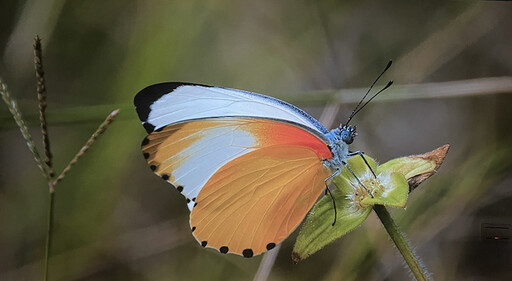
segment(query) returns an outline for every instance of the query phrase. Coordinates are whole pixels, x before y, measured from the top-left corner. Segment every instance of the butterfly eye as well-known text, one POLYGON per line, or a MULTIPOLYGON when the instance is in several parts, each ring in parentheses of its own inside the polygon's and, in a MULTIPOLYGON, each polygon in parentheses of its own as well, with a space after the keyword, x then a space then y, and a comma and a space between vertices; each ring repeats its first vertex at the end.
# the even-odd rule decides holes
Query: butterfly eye
POLYGON ((356 134, 355 129, 355 128, 348 126, 344 126, 341 131, 341 140, 347 144, 351 144, 353 141, 356 134))
POLYGON ((341 135, 342 141, 346 143, 347 144, 351 144, 353 141, 353 136, 349 133, 351 132, 346 131, 342 131, 341 135))

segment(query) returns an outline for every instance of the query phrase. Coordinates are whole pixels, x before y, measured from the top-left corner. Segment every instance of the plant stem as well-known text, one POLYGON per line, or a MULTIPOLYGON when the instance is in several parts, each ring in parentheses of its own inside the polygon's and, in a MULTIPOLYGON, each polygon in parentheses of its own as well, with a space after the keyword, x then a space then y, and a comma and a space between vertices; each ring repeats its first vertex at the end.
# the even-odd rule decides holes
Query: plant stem
POLYGON ((413 252, 409 244, 400 230, 385 207, 381 205, 375 205, 373 208, 379 218, 384 226, 390 237, 408 265, 411 271, 417 280, 422 281, 426 281, 430 280, 426 269, 421 263, 419 259, 413 252))
POLYGON ((44 270, 44 281, 48 281, 48 275, 50 252, 52 244, 53 230, 54 207, 54 195, 55 193, 53 188, 51 188, 49 192, 49 202, 47 218, 47 227, 46 242, 45 247, 44 270))
POLYGON ((45 248, 44 267, 44 280, 48 281, 49 261, 53 237, 54 203, 54 186, 53 179, 55 175, 52 166, 52 154, 50 148, 50 142, 48 132, 48 128, 46 116, 46 110, 47 106, 46 97, 46 89, 42 59, 41 39, 37 35, 34 39, 34 62, 37 85, 37 95, 39 103, 40 123, 43 144, 45 156, 44 161, 46 165, 49 177, 48 181, 49 189, 49 197, 47 219, 47 227, 45 248))

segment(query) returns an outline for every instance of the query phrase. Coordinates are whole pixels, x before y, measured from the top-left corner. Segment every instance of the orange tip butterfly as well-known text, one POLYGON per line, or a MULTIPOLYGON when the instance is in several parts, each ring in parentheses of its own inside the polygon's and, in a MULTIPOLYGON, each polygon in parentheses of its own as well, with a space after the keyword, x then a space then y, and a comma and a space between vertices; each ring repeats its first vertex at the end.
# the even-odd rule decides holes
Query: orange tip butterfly
POLYGON ((350 156, 348 146, 356 135, 355 128, 346 124, 330 131, 311 116, 295 106, 274 98, 246 91, 187 83, 170 82, 147 86, 135 96, 134 102, 139 118, 149 135, 142 142, 143 155, 154 173, 174 186, 186 199, 190 213, 190 225, 193 235, 202 246, 216 249, 222 253, 230 253, 251 257, 271 249, 284 240, 301 222, 327 186, 327 180, 338 174, 345 164, 345 160, 350 156))

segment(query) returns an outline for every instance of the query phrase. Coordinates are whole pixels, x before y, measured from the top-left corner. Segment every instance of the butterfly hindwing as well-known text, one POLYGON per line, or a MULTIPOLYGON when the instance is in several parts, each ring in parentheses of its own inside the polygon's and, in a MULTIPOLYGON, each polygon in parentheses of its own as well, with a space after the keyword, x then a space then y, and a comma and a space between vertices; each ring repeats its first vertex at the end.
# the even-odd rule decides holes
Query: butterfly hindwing
POLYGON ((222 253, 233 253, 247 257, 251 257, 271 249, 282 241, 299 225, 315 202, 325 189, 324 181, 330 174, 329 170, 325 168, 315 152, 306 146, 280 145, 275 145, 254 150, 231 161, 215 173, 201 190, 196 201, 197 205, 192 209, 190 221, 194 236, 203 246, 215 248, 222 253))

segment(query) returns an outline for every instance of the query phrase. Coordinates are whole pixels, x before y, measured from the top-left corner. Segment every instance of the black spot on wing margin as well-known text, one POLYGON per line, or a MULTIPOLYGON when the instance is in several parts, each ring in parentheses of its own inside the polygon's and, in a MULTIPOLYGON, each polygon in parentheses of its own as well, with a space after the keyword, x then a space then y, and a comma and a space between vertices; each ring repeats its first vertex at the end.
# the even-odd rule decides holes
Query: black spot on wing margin
POLYGON ((228 254, 229 248, 227 246, 223 246, 219 248, 220 253, 226 254, 227 252, 228 254))
POLYGON ((244 249, 242 253, 244 257, 249 258, 253 256, 253 250, 251 249, 244 249))

